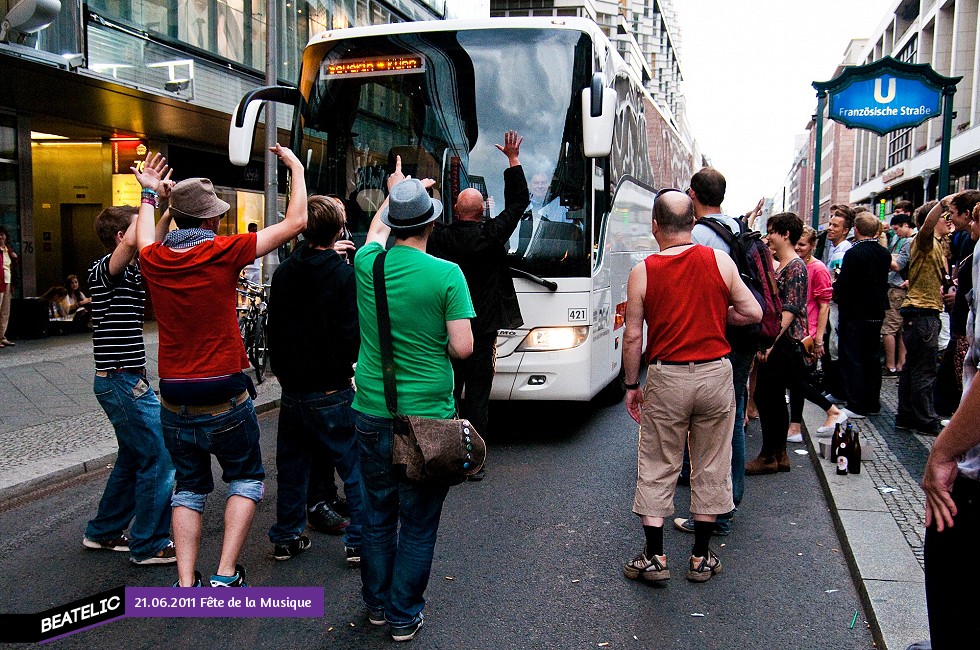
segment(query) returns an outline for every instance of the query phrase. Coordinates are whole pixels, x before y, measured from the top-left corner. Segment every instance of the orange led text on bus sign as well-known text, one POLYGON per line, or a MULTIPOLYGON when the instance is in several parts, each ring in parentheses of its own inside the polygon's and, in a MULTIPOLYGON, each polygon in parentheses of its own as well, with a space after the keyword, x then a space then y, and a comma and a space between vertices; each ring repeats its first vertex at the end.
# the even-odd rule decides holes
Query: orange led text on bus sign
POLYGON ((323 64, 322 75, 328 77, 351 76, 373 76, 397 74, 404 74, 424 71, 424 59, 419 56, 399 56, 395 57, 384 57, 365 59, 356 59, 330 62, 326 60, 323 64))

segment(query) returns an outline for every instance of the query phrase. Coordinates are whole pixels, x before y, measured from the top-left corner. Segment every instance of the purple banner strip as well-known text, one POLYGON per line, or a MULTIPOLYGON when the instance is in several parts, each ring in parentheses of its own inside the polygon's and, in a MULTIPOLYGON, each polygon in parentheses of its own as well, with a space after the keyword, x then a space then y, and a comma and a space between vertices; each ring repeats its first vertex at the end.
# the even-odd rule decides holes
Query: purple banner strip
POLYGON ((125 605, 126 617, 151 618, 193 617, 200 618, 236 617, 253 618, 322 618, 324 614, 324 587, 318 587, 185 588, 160 587, 125 587, 125 605))

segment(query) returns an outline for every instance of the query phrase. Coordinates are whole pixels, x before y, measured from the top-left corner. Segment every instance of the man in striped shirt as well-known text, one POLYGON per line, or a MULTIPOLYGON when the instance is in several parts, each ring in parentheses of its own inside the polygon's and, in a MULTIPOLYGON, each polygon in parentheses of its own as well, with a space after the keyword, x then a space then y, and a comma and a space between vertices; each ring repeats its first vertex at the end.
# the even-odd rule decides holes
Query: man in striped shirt
POLYGON ((119 446, 117 457, 100 502, 97 515, 87 525, 83 545, 89 549, 130 552, 131 562, 140 565, 171 564, 176 561, 174 546, 170 538, 171 513, 170 500, 174 484, 174 469, 162 435, 159 401, 147 381, 145 352, 142 331, 145 294, 136 255, 135 229, 137 209, 130 206, 108 207, 95 220, 95 230, 109 253, 95 263, 89 271, 89 283, 92 293, 93 346, 96 365, 94 392, 113 425, 119 446), (129 539, 123 532, 129 526, 129 539))

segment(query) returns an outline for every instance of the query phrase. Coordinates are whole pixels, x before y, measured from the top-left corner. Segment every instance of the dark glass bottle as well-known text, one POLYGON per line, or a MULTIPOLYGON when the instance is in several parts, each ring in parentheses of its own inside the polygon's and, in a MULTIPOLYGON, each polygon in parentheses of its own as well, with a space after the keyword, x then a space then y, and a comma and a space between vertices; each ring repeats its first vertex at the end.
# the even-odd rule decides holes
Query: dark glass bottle
POLYGON ((848 459, 848 471, 853 474, 860 474, 862 453, 858 435, 857 432, 852 432, 852 440, 849 447, 850 451, 848 459))
POLYGON ((836 464, 838 456, 838 450, 841 440, 840 424, 836 423, 834 428, 834 432, 831 439, 830 446, 830 461, 836 464))

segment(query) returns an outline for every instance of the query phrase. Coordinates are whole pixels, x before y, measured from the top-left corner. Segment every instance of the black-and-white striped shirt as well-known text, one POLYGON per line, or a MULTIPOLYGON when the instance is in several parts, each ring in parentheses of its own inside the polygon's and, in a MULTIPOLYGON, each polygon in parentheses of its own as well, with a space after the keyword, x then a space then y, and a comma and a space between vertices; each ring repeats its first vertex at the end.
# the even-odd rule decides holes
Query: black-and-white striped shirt
POLYGON ((92 266, 89 272, 89 284, 92 295, 91 311, 94 328, 93 337, 94 354, 97 371, 106 371, 118 368, 143 368, 146 363, 145 351, 142 332, 145 296, 141 274, 137 262, 126 266, 124 271, 119 277, 111 277, 109 273, 109 260, 112 255, 106 255, 92 266))

